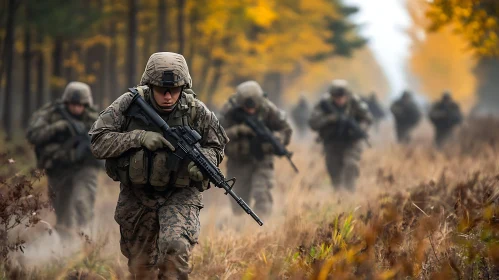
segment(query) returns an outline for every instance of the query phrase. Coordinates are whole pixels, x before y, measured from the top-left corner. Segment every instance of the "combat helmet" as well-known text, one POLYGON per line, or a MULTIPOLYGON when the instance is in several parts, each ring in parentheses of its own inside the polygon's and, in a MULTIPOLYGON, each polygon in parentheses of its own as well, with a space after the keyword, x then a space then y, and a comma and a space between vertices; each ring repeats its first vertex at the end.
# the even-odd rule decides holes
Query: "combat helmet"
POLYGON ((68 84, 65 89, 62 96, 62 101, 65 103, 79 104, 87 106, 93 106, 93 100, 91 90, 89 86, 85 83, 73 81, 68 84))
POLYGON ((351 93, 349 89, 348 88, 348 83, 346 80, 336 79, 332 81, 330 86, 328 90, 329 94, 333 97, 338 97, 347 95, 351 95, 351 93))
POLYGON ((188 89, 192 87, 192 81, 185 58, 180 54, 169 52, 159 52, 151 55, 147 63, 139 85, 152 85, 162 87, 183 87, 184 89, 188 89))
POLYGON ((237 86, 235 100, 238 105, 247 108, 259 108, 263 103, 265 98, 264 93, 260 85, 255 81, 246 81, 237 86))

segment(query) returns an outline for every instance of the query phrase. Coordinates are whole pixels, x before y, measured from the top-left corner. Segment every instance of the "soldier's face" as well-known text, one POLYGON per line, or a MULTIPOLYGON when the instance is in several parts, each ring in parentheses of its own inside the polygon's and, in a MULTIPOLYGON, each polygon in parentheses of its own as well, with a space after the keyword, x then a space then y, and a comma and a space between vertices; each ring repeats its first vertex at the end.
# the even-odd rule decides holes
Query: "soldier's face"
POLYGON ((246 113, 250 115, 254 115, 255 114, 257 109, 255 108, 249 108, 243 107, 243 109, 246 113))
POLYGON ((154 86, 153 89, 153 95, 156 102, 160 107, 166 111, 172 111, 179 98, 182 90, 182 87, 158 87, 154 86))
POLYGON ((68 103, 67 107, 69 112, 73 115, 75 116, 79 116, 82 115, 85 109, 85 106, 81 104, 72 103, 68 103))
POLYGON ((338 106, 341 107, 345 106, 348 101, 348 96, 344 95, 342 96, 338 96, 333 98, 333 102, 338 106))

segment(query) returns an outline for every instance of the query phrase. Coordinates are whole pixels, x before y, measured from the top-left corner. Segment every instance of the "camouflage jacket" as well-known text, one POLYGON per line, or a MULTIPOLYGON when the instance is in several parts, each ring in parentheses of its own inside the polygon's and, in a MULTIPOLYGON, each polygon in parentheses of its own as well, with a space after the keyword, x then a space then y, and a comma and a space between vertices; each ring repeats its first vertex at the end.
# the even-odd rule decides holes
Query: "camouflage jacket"
MULTIPOLYGON (((88 107, 80 118, 71 118, 71 122, 78 127, 80 131, 84 131, 84 135, 77 135, 77 131, 71 126, 69 121, 62 115, 61 110, 67 110, 63 102, 59 100, 47 104, 33 114, 30 120, 26 135, 29 142, 35 146, 35 150, 37 157, 37 164, 38 168, 45 169, 49 172, 56 169, 60 172, 60 169, 72 168, 76 165, 89 163, 96 164, 96 161, 77 162, 75 158, 75 148, 78 143, 75 142, 81 137, 88 137, 86 133, 97 118, 98 115, 94 108, 88 107), (67 122, 67 129, 61 129, 60 122, 67 122)), ((91 157, 90 151, 88 151, 89 156, 91 157)))
POLYGON ((433 124, 438 127, 445 128, 450 128, 462 122, 462 114, 459 105, 453 101, 447 102, 440 101, 433 104, 431 108, 429 113, 429 117, 433 124))
MULTIPOLYGON (((106 159, 106 172, 115 180, 119 180, 125 188, 130 188, 145 206, 155 207, 161 204, 178 189, 183 187, 182 196, 183 203, 201 205, 201 194, 194 188, 183 188, 192 185, 187 172, 188 158, 180 164, 179 170, 166 170, 165 159, 159 156, 167 154, 166 150, 158 150, 151 154, 141 147, 140 139, 146 131, 155 131, 159 132, 157 128, 147 125, 138 118, 128 115, 127 110, 131 103, 133 97, 133 93, 127 92, 114 101, 109 107, 100 113, 99 117, 90 130, 92 145, 92 152, 97 158, 106 159), (147 156, 150 160, 144 160, 144 164, 152 164, 142 170, 134 165, 136 160, 131 160, 141 152, 147 156), (152 172, 147 174, 144 182, 138 183, 131 179, 138 172, 152 172), (118 174, 109 170, 115 164, 118 168, 118 174), (155 170, 148 171, 148 169, 154 169, 164 176, 155 176, 155 170), (153 177, 160 181, 153 185, 153 177), (123 171, 124 175, 119 172, 123 171)), ((159 114, 170 126, 189 125, 202 136, 200 143, 203 152, 213 163, 218 165, 223 159, 224 148, 228 139, 216 116, 200 101, 195 99, 193 95, 183 92, 174 110, 170 114, 159 114)), ((142 91, 146 102, 150 103, 151 90, 146 86, 141 86, 139 92, 142 91)))
MULTIPOLYGON (((228 144, 225 152, 230 159, 241 160, 255 160, 258 156, 252 153, 251 146, 253 141, 258 141, 255 137, 255 135, 250 133, 242 133, 241 127, 247 128, 243 130, 250 130, 250 128, 237 120, 236 114, 241 113, 241 109, 236 103, 235 96, 231 96, 226 104, 222 107, 220 120, 222 125, 226 129, 227 135, 231 140, 228 144)), ((256 113, 256 116, 269 130, 273 132, 275 137, 280 140, 283 145, 288 145, 290 141, 292 133, 292 130, 286 116, 285 112, 279 109, 268 99, 264 99, 264 103, 260 107, 256 113)), ((273 151, 263 151, 262 157, 268 159, 272 159, 273 151)), ((258 145, 263 145, 264 143, 259 142, 258 145)))
POLYGON ((413 99, 405 100, 401 98, 397 100, 391 105, 390 109, 396 120, 398 125, 409 126, 414 126, 421 120, 422 114, 416 103, 413 99))
POLYGON ((310 128, 318 132, 321 140, 328 140, 348 141, 347 134, 338 135, 337 132, 340 125, 342 125, 342 120, 349 119, 354 120, 365 132, 372 122, 372 117, 369 111, 367 104, 360 99, 357 95, 351 95, 348 102, 344 108, 340 108, 334 103, 330 94, 326 93, 322 97, 320 101, 316 104, 312 111, 309 121, 310 128))

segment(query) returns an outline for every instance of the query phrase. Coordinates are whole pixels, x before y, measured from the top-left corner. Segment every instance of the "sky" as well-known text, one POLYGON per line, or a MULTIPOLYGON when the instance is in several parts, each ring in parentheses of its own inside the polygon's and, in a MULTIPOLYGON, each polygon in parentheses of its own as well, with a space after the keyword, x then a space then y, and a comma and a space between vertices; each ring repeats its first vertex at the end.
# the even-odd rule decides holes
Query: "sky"
POLYGON ((344 0, 344 3, 354 5, 360 7, 360 12, 352 19, 357 23, 362 24, 361 33, 369 39, 369 46, 373 51, 376 58, 379 62, 389 81, 391 88, 390 96, 393 97, 400 95, 401 91, 407 87, 406 62, 409 54, 410 38, 406 35, 405 30, 411 25, 411 20, 405 6, 405 0, 344 0))

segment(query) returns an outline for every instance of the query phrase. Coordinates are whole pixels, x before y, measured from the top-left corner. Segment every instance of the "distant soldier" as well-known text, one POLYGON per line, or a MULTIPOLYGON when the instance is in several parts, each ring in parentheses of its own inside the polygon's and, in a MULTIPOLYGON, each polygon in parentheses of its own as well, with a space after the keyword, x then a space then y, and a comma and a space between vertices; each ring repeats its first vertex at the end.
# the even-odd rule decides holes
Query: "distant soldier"
POLYGON ((48 179, 51 201, 57 217, 57 223, 56 228, 62 237, 69 237, 73 230, 85 226, 92 220, 96 191, 99 162, 92 156, 88 131, 98 115, 93 106, 91 90, 88 85, 80 82, 71 82, 66 87, 61 99, 46 105, 32 115, 27 132, 27 140, 35 146, 38 168, 45 169, 48 179))
POLYGON ((402 97, 394 102, 391 107, 391 111, 394 115, 397 135, 397 138, 400 143, 408 143, 410 140, 410 133, 416 126, 419 122, 422 116, 422 114, 415 101, 411 92, 407 91, 404 91, 402 97))
POLYGON ((455 102, 453 100, 450 92, 444 92, 440 101, 435 102, 432 106, 429 113, 429 117, 435 128, 436 135, 435 136, 435 142, 438 147, 441 147, 443 143, 447 140, 452 133, 453 129, 462 122, 463 117, 459 105, 455 102))
POLYGON ((134 111, 131 105, 135 93, 141 95, 147 104, 171 127, 188 126, 198 132, 201 137, 199 142, 201 151, 215 166, 223 160, 223 150, 228 139, 218 120, 210 110, 188 90, 192 87, 192 81, 185 58, 180 54, 168 52, 153 53, 147 63, 139 85, 130 91, 123 94, 101 113, 90 131, 92 138, 92 151, 97 157, 106 159, 106 171, 111 178, 120 182, 120 192, 114 218, 119 225, 121 237, 120 241, 121 251, 128 260, 128 267, 133 279, 187 279, 191 269, 189 263, 193 246, 197 243, 200 230, 199 214, 203 206, 201 192, 209 187, 208 179, 189 158, 185 158, 176 165, 168 165, 168 159, 176 148, 160 133, 161 129, 147 120, 141 112, 134 111))
POLYGON ((310 114, 310 108, 308 103, 304 96, 302 95, 299 100, 298 102, 293 108, 291 112, 291 116, 295 125, 297 126, 299 136, 301 137, 305 136, 306 132, 308 128, 308 121, 310 114))
POLYGON ((343 187, 351 191, 355 190, 356 181, 360 174, 359 162, 361 158, 362 150, 362 142, 367 139, 367 130, 372 121, 372 118, 366 103, 360 100, 358 96, 352 94, 348 88, 347 82, 343 80, 334 80, 328 92, 321 99, 317 105, 313 109, 309 123, 310 127, 319 133, 319 137, 323 141, 326 159, 326 166, 332 181, 333 185, 336 189, 343 187))
POLYGON ((384 110, 382 105, 379 102, 377 96, 375 92, 372 92, 366 99, 365 97, 365 102, 367 103, 369 110, 373 118, 373 124, 377 132, 379 128, 380 123, 386 116, 385 110, 384 110))
MULTIPOLYGON (((269 129, 277 140, 285 146, 289 144, 292 132, 284 112, 276 107, 272 102, 265 97, 262 89, 256 81, 248 81, 239 85, 236 92, 223 107, 220 120, 230 140, 226 147, 225 151, 227 158, 228 178, 236 177, 238 183, 235 187, 236 192, 250 205, 252 199, 254 203, 255 211, 265 216, 270 214, 273 202, 271 191, 274 185, 274 150, 271 144, 257 137, 256 132, 240 119, 244 116, 254 117, 269 129)), ((241 208, 233 202, 233 211, 237 214, 242 214, 241 208)))

